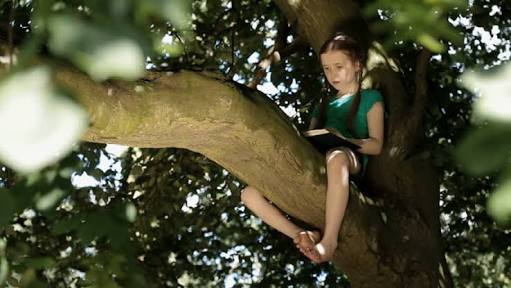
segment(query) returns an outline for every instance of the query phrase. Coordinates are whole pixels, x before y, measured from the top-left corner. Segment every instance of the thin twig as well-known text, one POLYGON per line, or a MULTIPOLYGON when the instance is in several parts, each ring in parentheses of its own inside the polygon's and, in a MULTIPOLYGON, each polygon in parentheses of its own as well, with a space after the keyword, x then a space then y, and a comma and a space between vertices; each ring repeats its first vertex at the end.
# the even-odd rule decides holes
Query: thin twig
MULTIPOLYGON (((231 63, 227 78, 232 79, 234 75, 235 55, 235 49, 234 38, 235 30, 236 29, 231 29, 231 44, 230 42, 231 50, 231 63)), ((235 5, 236 1, 231 1, 231 9, 228 11, 231 11, 231 15, 236 15, 236 18, 239 18, 239 16, 236 12, 236 7, 235 5)), ((231 27, 234 28, 236 25, 236 21, 234 21, 234 16, 233 18, 233 22, 231 23, 231 27)))
POLYGON ((182 44, 183 49, 185 57, 187 63, 191 63, 189 61, 189 55, 184 42, 179 35, 177 31, 175 32, 170 31, 171 35, 175 36, 182 44))
POLYGON ((13 37, 13 26, 14 16, 15 4, 15 0, 12 0, 9 14, 8 31, 8 55, 9 57, 8 70, 10 70, 13 64, 13 52, 14 48, 13 37))
POLYGON ((289 45, 286 45, 286 40, 290 32, 291 28, 285 20, 280 23, 278 30, 277 36, 275 41, 275 45, 271 47, 266 57, 259 62, 255 72, 255 77, 246 85, 251 88, 255 88, 262 80, 265 77, 267 68, 276 63, 280 62, 282 58, 284 58, 292 54, 299 49, 304 48, 306 44, 301 37, 299 37, 289 45))

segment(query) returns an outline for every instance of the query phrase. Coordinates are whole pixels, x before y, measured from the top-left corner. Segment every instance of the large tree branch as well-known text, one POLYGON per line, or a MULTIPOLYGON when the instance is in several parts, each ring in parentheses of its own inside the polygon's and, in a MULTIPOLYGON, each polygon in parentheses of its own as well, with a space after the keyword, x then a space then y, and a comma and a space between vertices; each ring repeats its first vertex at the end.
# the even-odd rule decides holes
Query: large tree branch
MULTIPOLYGON (((62 85, 73 89, 89 112, 91 125, 83 139, 90 142, 111 143, 141 147, 174 147, 185 148, 205 155, 245 182, 255 187, 286 213, 320 228, 324 227, 324 209, 326 187, 325 160, 300 134, 280 109, 263 94, 232 82, 216 79, 205 74, 186 71, 172 74, 149 73, 146 79, 154 79, 132 83, 113 81, 99 85, 75 70, 63 68, 57 71, 56 80, 62 85)), ((385 284, 390 277, 399 278, 392 268, 381 261, 381 249, 377 235, 386 229, 376 204, 353 189, 348 209, 342 226, 340 246, 336 252, 334 261, 358 283, 363 283, 369 273, 372 278, 362 287, 370 287, 379 282, 381 287, 392 287, 385 284)))

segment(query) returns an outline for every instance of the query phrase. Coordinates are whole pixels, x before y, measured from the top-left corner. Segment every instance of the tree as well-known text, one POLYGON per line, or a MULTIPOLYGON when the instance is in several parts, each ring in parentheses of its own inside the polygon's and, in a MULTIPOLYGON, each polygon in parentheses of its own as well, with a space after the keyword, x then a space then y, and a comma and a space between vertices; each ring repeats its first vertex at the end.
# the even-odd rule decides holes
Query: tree
MULTIPOLYGON (((47 33, 35 28, 30 32, 40 36, 25 41, 20 53, 30 54, 32 45, 42 45, 51 55, 67 59, 87 74, 61 62, 54 74, 57 83, 74 94, 87 110, 91 125, 82 139, 92 142, 116 143, 138 147, 178 147, 197 152, 220 165, 241 181, 256 186, 274 203, 293 217, 318 227, 322 226, 325 183, 323 158, 299 137, 297 130, 303 129, 305 112, 293 123, 265 95, 229 79, 236 73, 245 78, 253 73, 240 65, 255 49, 249 43, 256 42, 261 52, 262 37, 253 37, 240 19, 247 16, 243 8, 257 6, 249 2, 234 2, 226 9, 215 9, 205 2, 195 2, 197 15, 207 16, 205 11, 217 13, 219 22, 226 17, 232 23, 226 25, 229 47, 207 52, 219 58, 200 56, 191 35, 183 32, 185 46, 171 46, 186 52, 181 58, 169 59, 156 55, 150 58, 159 71, 146 73, 135 81, 116 80, 98 81, 113 77, 138 78, 138 65, 127 66, 122 70, 101 66, 101 61, 121 65, 98 56, 102 47, 110 47, 109 35, 131 36, 148 46, 150 42, 135 32, 152 24, 151 35, 171 34, 177 37, 178 20, 168 17, 172 23, 155 21, 159 4, 144 6, 143 2, 124 2, 125 9, 88 1, 81 3, 65 3, 66 8, 52 8, 58 12, 83 11, 77 18, 72 14, 63 17, 37 6, 40 23, 47 23, 47 33), (66 41, 58 42, 67 24, 96 42, 90 45, 72 35, 66 41), (130 13, 118 11, 143 11, 139 28, 128 20, 130 13), (82 56, 73 49, 95 57, 85 64, 82 56), (114 23, 105 24, 104 20, 116 15, 114 23), (103 35, 97 27, 111 27, 103 35), (224 74, 212 73, 220 65, 224 74)), ((410 43, 392 48, 387 52, 377 41, 390 38, 389 34, 371 35, 358 7, 352 2, 305 1, 293 4, 286 1, 275 1, 278 7, 266 2, 257 5, 260 15, 267 12, 277 20, 280 28, 275 49, 290 58, 272 67, 272 77, 290 86, 292 78, 299 79, 303 88, 289 97, 281 96, 279 104, 294 102, 297 107, 307 106, 319 89, 319 68, 312 53, 333 30, 346 29, 360 36, 371 52, 368 68, 368 80, 383 92, 388 114, 386 141, 382 156, 372 159, 364 192, 373 194, 370 199, 353 188, 334 264, 348 275, 354 287, 426 287, 439 285, 439 281, 451 286, 440 238, 439 207, 439 178, 430 155, 431 146, 424 145, 426 109, 433 101, 427 87, 438 83, 427 79, 432 63, 430 49, 438 49, 438 42, 425 41, 426 48, 410 43), (298 68, 301 62, 317 74, 313 77, 307 76, 298 68), (399 67, 390 55, 406 54, 399 67), (283 74, 283 65, 294 67, 288 75, 283 74), (295 42, 286 46, 286 40, 291 34, 295 42)), ((91 171, 100 179, 109 179, 93 193, 104 196, 110 210, 90 208, 86 188, 79 193, 79 208, 66 215, 47 208, 38 210, 53 223, 53 234, 75 233, 78 244, 86 245, 98 236, 107 236, 108 241, 94 244, 101 251, 92 264, 88 263, 88 281, 125 285, 141 282, 140 274, 121 273, 120 263, 143 264, 157 278, 162 278, 157 253, 169 248, 165 241, 183 245, 181 233, 170 234, 180 221, 173 221, 151 241, 137 235, 151 235, 151 225, 179 212, 179 206, 172 208, 158 208, 164 199, 177 200, 160 192, 169 180, 152 167, 160 167, 181 153, 197 161, 206 161, 202 156, 178 150, 146 150, 142 155, 130 154, 124 160, 123 183, 116 185, 111 172, 91 171), (139 214, 133 228, 138 250, 126 242, 129 217, 122 217, 123 211, 133 211, 133 201, 139 214), (99 219, 110 219, 95 233, 91 232, 99 219), (113 280, 106 277, 98 267, 104 267, 115 276, 113 280), (132 201, 136 191, 146 194, 145 199, 132 201), (120 249, 106 250, 103 245, 109 244, 120 249), (145 257, 158 263, 151 267, 145 257), (135 263, 136 254, 145 256, 135 263), (89 224, 79 226, 82 219, 89 224)), ((36 182, 41 186, 53 187, 53 180, 23 178, 15 180, 16 184, 3 184, 11 190, 4 197, 21 208, 28 207, 33 195, 27 195, 24 203, 15 192, 36 182)), ((76 155, 40 175, 51 174, 55 171, 96 169, 98 150, 94 146, 85 149, 83 160, 90 167, 81 167, 76 155)), ((202 183, 206 173, 217 185, 225 172, 217 166, 213 171, 202 172, 196 168, 182 174, 194 176, 192 182, 202 183)), ((208 243, 225 250, 229 236, 219 229, 208 243)), ((222 26, 216 26, 220 31, 197 34, 217 45, 222 26)), ((65 194, 48 190, 49 197, 35 197, 36 206, 43 199, 61 199, 65 194)), ((214 285, 218 279, 208 282, 206 277, 193 277, 196 285, 214 285)), ((227 184, 231 193, 239 193, 240 186, 231 177, 227 184)), ((173 191, 184 196, 186 183, 177 182, 173 191)), ((25 5, 20 4, 11 10, 27 16, 25 5)), ((206 19, 199 17, 195 25, 211 28, 206 19)), ((47 258, 45 264, 36 263, 34 267, 56 266, 47 258)), ((197 166, 188 162, 177 166, 189 168, 197 166)), ((201 227, 201 223, 185 223, 187 227, 201 227)), ((213 260, 197 260, 203 267, 213 260)), ((63 202, 76 197, 72 192, 63 202)), ((122 52, 134 51, 127 45, 122 52)), ((217 198, 203 197, 214 203, 217 198)), ((196 31, 208 31, 203 27, 198 27, 196 31)), ((285 245, 275 240, 274 245, 285 245)))

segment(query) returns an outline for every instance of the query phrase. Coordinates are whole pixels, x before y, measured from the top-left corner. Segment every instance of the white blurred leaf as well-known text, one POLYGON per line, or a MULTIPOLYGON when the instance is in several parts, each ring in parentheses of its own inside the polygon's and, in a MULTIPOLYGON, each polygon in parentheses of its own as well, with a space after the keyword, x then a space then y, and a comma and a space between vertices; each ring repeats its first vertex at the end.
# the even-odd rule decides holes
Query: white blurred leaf
POLYGON ((191 16, 191 10, 192 2, 188 0, 141 0, 140 2, 141 8, 145 13, 149 13, 159 15, 164 18, 168 20, 179 30, 183 30, 189 28, 191 16))
POLYGON ((51 19, 49 25, 50 37, 49 42, 49 46, 52 52, 60 56, 69 58, 73 63, 86 72, 94 79, 100 81, 113 77, 117 77, 128 80, 133 80, 142 76, 145 72, 145 57, 141 47, 136 40, 124 35, 119 31, 113 29, 102 29, 102 27, 83 21, 76 17, 66 16, 56 16, 51 19))
POLYGON ((92 59, 88 66, 88 72, 93 79, 104 80, 114 76, 120 77, 126 79, 135 79, 140 77, 145 73, 144 62, 144 56, 142 51, 135 42, 129 39, 119 39, 110 41, 102 46, 97 48, 91 55, 92 59))
POLYGON ((130 203, 129 202, 126 206, 126 219, 130 222, 134 222, 136 219, 137 214, 137 210, 134 204, 130 203))
POLYGON ((179 29, 183 29, 187 28, 187 24, 189 23, 191 6, 191 1, 183 0, 176 0, 172 1, 165 1, 164 10, 164 14, 167 18, 169 20, 179 29))
POLYGON ((507 180, 500 184, 490 197, 487 204, 489 214, 499 223, 503 224, 510 223, 511 219, 511 178, 508 178, 507 180))
POLYGON ((474 104, 474 120, 485 119, 501 122, 511 122, 511 64, 508 63, 494 74, 486 75, 471 71, 465 72, 462 77, 462 85, 476 93, 480 93, 481 95, 474 104))
POLYGON ((88 122, 87 114, 82 107, 69 99, 56 93, 51 83, 49 69, 41 67, 14 74, 0 82, 0 131, 2 131, 2 141, 0 141, 0 159, 7 165, 20 172, 31 172, 42 168, 56 161, 67 154, 71 150, 72 146, 86 129, 88 122))

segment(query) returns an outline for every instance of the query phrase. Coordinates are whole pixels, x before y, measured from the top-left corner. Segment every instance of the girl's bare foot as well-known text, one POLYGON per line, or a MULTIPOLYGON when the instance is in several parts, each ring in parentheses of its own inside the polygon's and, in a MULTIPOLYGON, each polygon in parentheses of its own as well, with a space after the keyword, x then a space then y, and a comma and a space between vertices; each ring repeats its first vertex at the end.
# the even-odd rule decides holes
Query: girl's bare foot
POLYGON ((315 244, 314 250, 312 254, 314 254, 314 259, 313 261, 318 264, 319 263, 330 261, 333 257, 334 252, 337 247, 337 243, 335 242, 330 243, 327 241, 322 240, 321 242, 316 245, 315 244))
POLYGON ((305 255, 309 258, 311 258, 310 255, 314 252, 315 248, 315 246, 320 239, 321 235, 318 231, 302 231, 298 233, 294 239, 294 243, 295 243, 297 248, 305 255))

